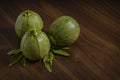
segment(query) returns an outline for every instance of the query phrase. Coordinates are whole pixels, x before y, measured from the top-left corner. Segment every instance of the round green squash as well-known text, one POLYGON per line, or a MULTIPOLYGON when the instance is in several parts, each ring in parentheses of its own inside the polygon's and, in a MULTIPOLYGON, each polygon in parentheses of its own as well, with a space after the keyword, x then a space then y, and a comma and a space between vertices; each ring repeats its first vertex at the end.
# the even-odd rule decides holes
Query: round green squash
POLYGON ((68 46, 73 43, 78 39, 80 32, 80 28, 78 22, 73 18, 69 16, 62 16, 58 18, 54 21, 53 22, 50 26, 49 30, 48 34, 49 32, 49 38, 52 44, 53 45, 57 47, 64 47, 68 46))
POLYGON ((17 18, 16 22, 15 23, 15 29, 16 33, 18 36, 18 37, 22 38, 22 37, 25 33, 27 31, 31 29, 40 30, 44 29, 43 28, 43 23, 42 18, 35 12, 30 10, 26 10, 21 13, 20 14, 17 18))
POLYGON ((27 31, 23 37, 21 41, 21 46, 20 47, 22 52, 25 57, 33 61, 42 59, 44 57, 49 54, 50 46, 50 42, 47 36, 44 32, 40 31, 37 31, 37 32, 34 30, 29 30, 31 31, 27 31))

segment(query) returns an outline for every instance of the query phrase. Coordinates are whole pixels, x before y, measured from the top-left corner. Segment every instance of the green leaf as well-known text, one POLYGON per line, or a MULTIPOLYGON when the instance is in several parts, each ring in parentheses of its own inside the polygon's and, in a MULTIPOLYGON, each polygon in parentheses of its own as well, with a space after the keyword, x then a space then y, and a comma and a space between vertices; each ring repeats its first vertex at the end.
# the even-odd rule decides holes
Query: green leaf
POLYGON ((14 55, 20 53, 22 51, 19 49, 13 49, 15 50, 11 50, 11 51, 6 54, 8 55, 14 55))
POLYGON ((52 67, 54 59, 54 56, 52 52, 51 51, 48 55, 43 58, 43 61, 45 66, 49 72, 52 72, 52 67))
POLYGON ((9 64, 9 68, 10 67, 20 61, 23 56, 23 54, 22 53, 18 53, 20 54, 13 55, 12 59, 9 64))
POLYGON ((56 54, 57 54, 65 56, 69 56, 69 53, 66 52, 62 50, 51 50, 56 54))
POLYGON ((26 58, 25 57, 22 57, 21 61, 20 59, 20 62, 23 67, 27 67, 29 65, 26 58))

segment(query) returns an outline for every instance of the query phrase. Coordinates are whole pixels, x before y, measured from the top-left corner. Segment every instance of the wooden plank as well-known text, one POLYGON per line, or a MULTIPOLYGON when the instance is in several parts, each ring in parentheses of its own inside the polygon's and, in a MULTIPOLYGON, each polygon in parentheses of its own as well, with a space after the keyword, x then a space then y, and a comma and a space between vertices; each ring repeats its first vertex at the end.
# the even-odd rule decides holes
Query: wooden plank
POLYGON ((111 1, 107 0, 106 1, 100 0, 63 0, 56 0, 58 1, 52 0, 29 0, 23 1, 25 0, 18 0, 20 1, 15 0, 9 1, 6 0, 0 3, 0 80, 53 80, 120 80, 120 26, 120 7, 119 2, 112 0, 111 1), (66 50, 70 53, 70 57, 68 57, 56 56, 56 60, 54 63, 53 68, 53 72, 49 73, 44 66, 44 65, 41 61, 34 63, 30 64, 30 66, 26 68, 21 67, 19 64, 16 65, 11 68, 7 67, 10 60, 10 57, 6 55, 7 52, 12 49, 19 47, 20 40, 17 36, 15 32, 14 27, 15 21, 20 12, 27 9, 29 9, 34 11, 41 15, 44 21, 44 31, 47 32, 50 25, 52 21, 56 19, 58 17, 64 15, 68 15, 73 17, 79 22, 81 30, 79 38, 75 43, 71 45, 69 50, 66 50))

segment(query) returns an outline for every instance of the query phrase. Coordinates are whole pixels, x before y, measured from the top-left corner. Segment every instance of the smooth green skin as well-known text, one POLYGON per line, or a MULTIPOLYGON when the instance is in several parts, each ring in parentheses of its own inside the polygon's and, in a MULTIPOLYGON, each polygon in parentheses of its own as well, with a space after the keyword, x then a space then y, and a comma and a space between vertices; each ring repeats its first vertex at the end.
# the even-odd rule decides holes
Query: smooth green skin
POLYGON ((41 17, 36 13, 30 10, 26 10, 22 12, 18 17, 15 24, 15 30, 18 36, 18 37, 22 38, 22 37, 25 33, 27 31, 31 29, 40 30, 44 29, 43 28, 43 22, 41 17))
POLYGON ((62 16, 60 17, 54 21, 53 22, 50 27, 49 30, 49 37, 51 42, 54 46, 63 47, 68 46, 73 43, 78 39, 80 32, 80 28, 78 22, 76 20, 69 16, 62 16))
POLYGON ((49 54, 50 46, 50 42, 47 36, 44 32, 40 31, 37 32, 33 30, 29 31, 27 31, 23 37, 21 41, 21 47, 20 45, 21 49, 21 50, 24 56, 29 59, 33 61, 39 60, 43 58, 44 57, 49 54))

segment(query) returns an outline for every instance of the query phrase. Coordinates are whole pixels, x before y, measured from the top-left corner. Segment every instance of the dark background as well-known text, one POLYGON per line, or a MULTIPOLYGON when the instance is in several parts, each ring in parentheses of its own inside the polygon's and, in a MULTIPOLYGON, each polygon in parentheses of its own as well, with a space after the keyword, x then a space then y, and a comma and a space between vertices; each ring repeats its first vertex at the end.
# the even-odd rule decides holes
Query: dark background
POLYGON ((120 80, 120 2, 113 0, 59 0, 7 0, 4 0, 0 1, 0 80, 120 80), (71 45, 69 50, 67 51, 70 53, 70 57, 68 57, 56 56, 56 59, 53 66, 53 72, 51 73, 48 72, 41 61, 32 64, 31 63, 29 67, 25 68, 21 67, 19 64, 15 65, 11 68, 8 67, 8 64, 11 58, 11 57, 6 55, 7 52, 15 48, 19 47, 19 43, 20 41, 17 36, 14 29, 14 26, 17 16, 23 11, 27 9, 29 9, 34 11, 41 15, 44 21, 44 31, 47 32, 50 24, 54 19, 63 15, 68 15, 73 17, 79 22, 81 30, 79 38, 73 45, 71 45))

